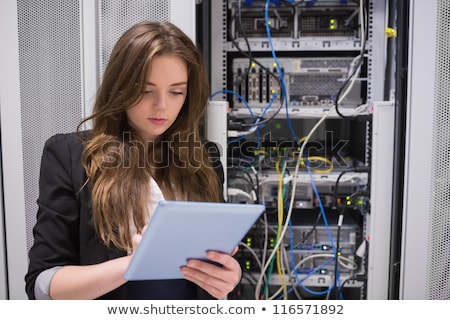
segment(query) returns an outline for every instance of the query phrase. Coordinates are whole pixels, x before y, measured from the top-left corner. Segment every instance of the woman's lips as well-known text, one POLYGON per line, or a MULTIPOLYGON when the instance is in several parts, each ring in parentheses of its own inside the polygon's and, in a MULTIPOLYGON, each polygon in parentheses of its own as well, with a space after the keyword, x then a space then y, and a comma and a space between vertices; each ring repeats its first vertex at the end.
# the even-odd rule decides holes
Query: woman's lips
POLYGON ((159 125, 165 124, 167 121, 167 119, 157 118, 148 118, 148 119, 152 124, 159 125))

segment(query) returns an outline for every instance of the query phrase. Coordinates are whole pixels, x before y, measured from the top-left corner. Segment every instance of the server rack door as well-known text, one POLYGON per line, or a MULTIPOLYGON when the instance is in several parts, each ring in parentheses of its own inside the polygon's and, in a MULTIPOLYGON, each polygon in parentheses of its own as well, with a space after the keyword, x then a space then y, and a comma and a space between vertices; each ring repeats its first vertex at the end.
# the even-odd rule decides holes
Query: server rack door
POLYGON ((450 33, 449 24, 450 2, 442 0, 431 1, 410 1, 410 15, 408 87, 407 105, 408 109, 408 117, 406 133, 405 173, 402 250, 400 285, 400 299, 450 299, 450 229, 449 192, 450 178, 448 174, 450 153, 449 148, 450 143, 449 110, 450 92, 449 88, 450 78, 450 33))
POLYGON ((39 167, 44 141, 54 134, 74 131, 81 119, 90 114, 96 90, 113 44, 128 27, 141 20, 171 21, 178 25, 195 41, 196 29, 196 0, 153 1, 149 0, 76 0, 5 0, 0 2, 0 19, 2 51, 0 82, 1 134, 4 216, 4 226, 0 223, 6 235, 4 249, 0 249, 0 282, 9 284, 3 297, 13 299, 26 299, 24 278, 28 263, 27 252, 33 241, 32 230, 37 209, 39 167), (3 259, 8 269, 3 272, 3 259))

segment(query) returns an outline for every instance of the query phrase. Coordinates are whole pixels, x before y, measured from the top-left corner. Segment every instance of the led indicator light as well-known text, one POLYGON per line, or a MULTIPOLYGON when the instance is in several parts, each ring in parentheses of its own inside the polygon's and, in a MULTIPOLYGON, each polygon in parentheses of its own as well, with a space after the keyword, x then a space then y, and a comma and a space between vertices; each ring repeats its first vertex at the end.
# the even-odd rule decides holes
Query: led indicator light
POLYGON ((331 30, 335 30, 336 28, 336 20, 334 19, 330 19, 330 22, 329 27, 331 30))

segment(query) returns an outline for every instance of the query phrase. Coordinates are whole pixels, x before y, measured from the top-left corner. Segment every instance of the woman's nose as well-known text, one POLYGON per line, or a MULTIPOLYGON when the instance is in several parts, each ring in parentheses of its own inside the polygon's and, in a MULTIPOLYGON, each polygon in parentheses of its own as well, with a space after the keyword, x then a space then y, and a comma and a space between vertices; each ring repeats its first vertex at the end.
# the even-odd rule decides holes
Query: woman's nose
POLYGON ((156 93, 154 98, 156 99, 153 102, 153 107, 158 109, 162 109, 166 108, 167 104, 167 99, 164 94, 160 93, 156 93))

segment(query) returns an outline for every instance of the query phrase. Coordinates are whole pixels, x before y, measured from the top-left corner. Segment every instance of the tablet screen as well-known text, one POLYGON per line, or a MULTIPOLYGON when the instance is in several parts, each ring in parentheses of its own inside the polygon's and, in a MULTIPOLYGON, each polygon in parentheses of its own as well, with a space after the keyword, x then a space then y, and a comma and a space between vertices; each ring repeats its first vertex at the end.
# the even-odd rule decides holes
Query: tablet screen
POLYGON ((206 260, 206 251, 211 250, 227 253, 231 252, 241 241, 260 216, 265 210, 265 206, 260 204, 217 203, 212 202, 174 201, 161 200, 158 205, 125 274, 125 280, 147 280, 180 279, 184 278, 179 268, 186 264, 187 260, 192 258, 206 260))

